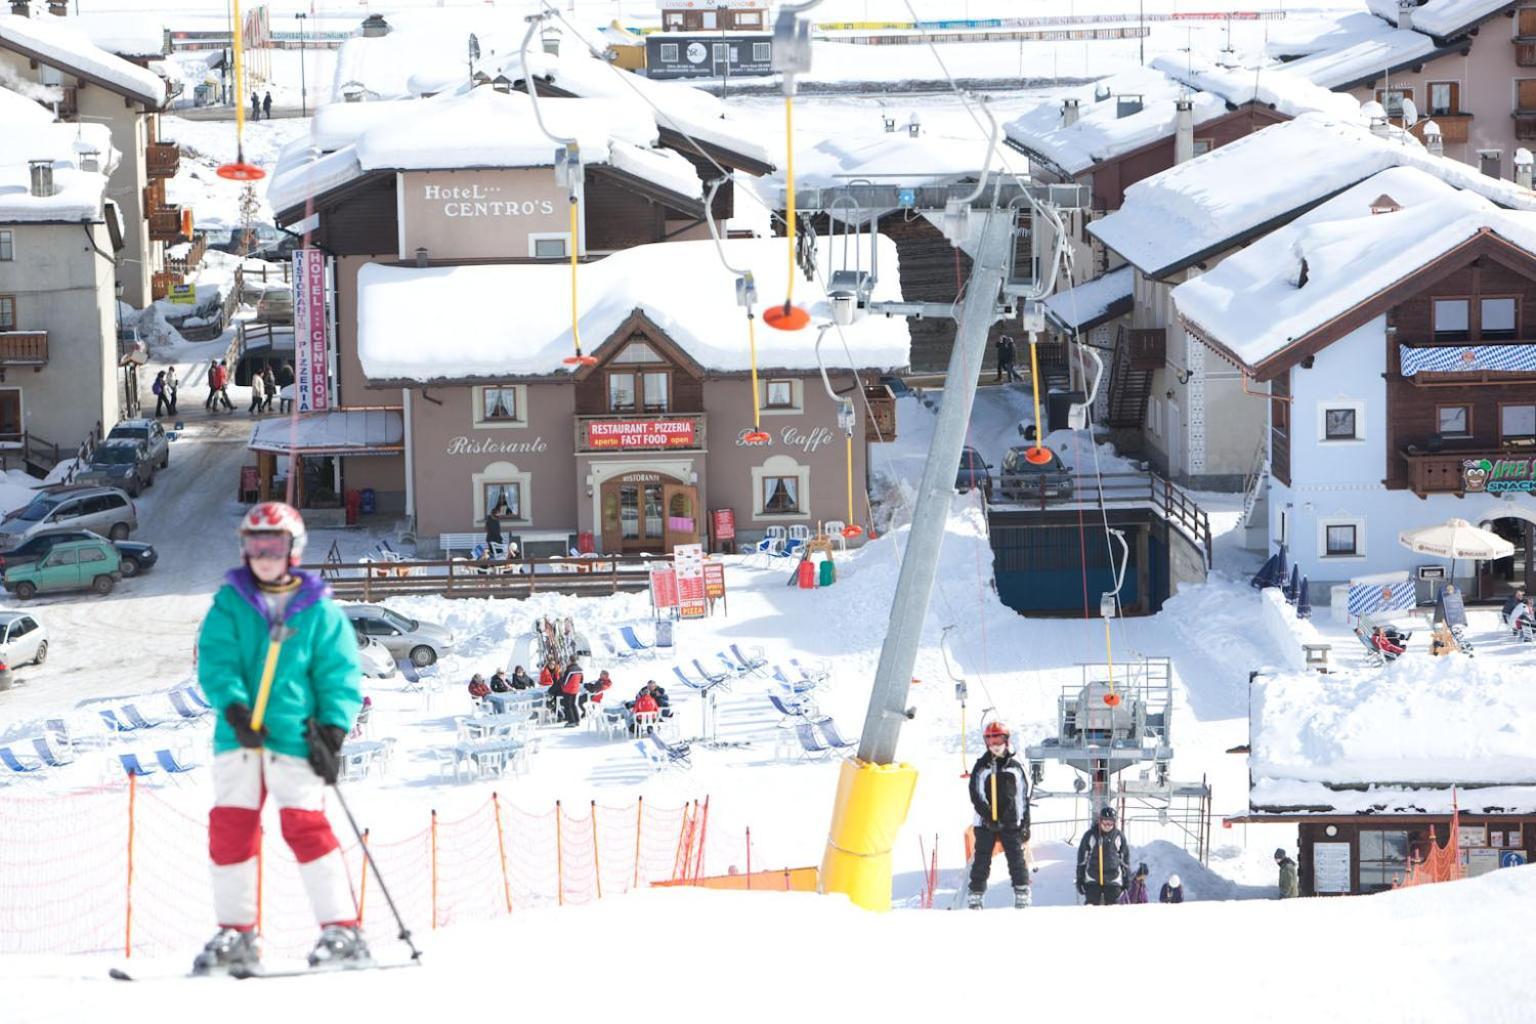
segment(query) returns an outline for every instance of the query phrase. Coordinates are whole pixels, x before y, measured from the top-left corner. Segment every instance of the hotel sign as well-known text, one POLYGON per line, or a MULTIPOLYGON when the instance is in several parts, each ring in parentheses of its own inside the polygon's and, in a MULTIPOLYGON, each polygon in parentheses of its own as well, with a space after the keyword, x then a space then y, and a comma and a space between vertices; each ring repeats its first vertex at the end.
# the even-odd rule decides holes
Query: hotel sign
POLYGON ((293 251, 293 317, 296 352, 295 380, 296 406, 299 413, 327 411, 330 407, 330 392, 328 378, 328 360, 325 265, 323 252, 319 249, 307 248, 293 251))
POLYGON ((1508 459, 1485 459, 1463 461, 1464 490, 1468 492, 1504 493, 1518 492, 1531 493, 1536 492, 1536 460, 1528 458, 1508 459))
POLYGON ((578 423, 578 446, 583 451, 629 451, 691 449, 700 447, 702 442, 700 421, 696 418, 664 418, 637 420, 593 419, 578 423))

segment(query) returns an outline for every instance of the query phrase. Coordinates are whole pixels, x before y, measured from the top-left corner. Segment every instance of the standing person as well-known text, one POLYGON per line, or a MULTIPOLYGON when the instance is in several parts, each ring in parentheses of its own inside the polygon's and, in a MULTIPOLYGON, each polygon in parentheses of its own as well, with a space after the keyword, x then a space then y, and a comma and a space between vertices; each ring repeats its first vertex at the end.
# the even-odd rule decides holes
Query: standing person
POLYGON ((1016 368, 1017 354, 1015 343, 1011 337, 1003 336, 999 341, 1000 369, 1010 382, 1022 382, 1022 377, 1016 368))
POLYGON ((1123 834, 1117 826, 1116 811, 1107 805, 1101 809, 1096 826, 1085 832, 1079 845, 1076 884, 1078 893, 1084 896, 1088 905, 1114 905, 1129 878, 1130 870, 1130 851, 1123 834))
POLYGON ((567 666, 560 680, 561 706, 565 728, 574 728, 579 724, 580 716, 577 699, 582 690, 583 680, 583 672, 577 661, 573 659, 567 666))
POLYGON ((271 120, 272 99, 269 89, 265 94, 262 103, 262 109, 265 119, 271 120))
POLYGON ((1129 885, 1120 896, 1118 902, 1122 904, 1144 904, 1148 902, 1147 888, 1148 866, 1144 863, 1140 863, 1129 885))
POLYGON ((1279 872, 1278 883, 1279 899, 1295 898, 1299 896, 1299 882, 1296 862, 1288 856, 1283 848, 1277 848, 1274 857, 1279 872))
POLYGON ((270 412, 272 408, 272 403, 277 391, 276 379, 269 363, 263 365, 261 376, 265 397, 263 411, 270 412))
POLYGON ((218 359, 211 359, 206 376, 208 387, 208 395, 205 401, 205 410, 213 411, 218 392, 217 377, 217 371, 220 365, 218 359))
POLYGON ((168 406, 170 415, 177 416, 177 397, 179 389, 179 382, 174 366, 169 366, 165 372, 165 391, 168 396, 168 406))
POLYGON ((197 664, 200 686, 219 715, 215 731, 212 776, 215 800, 208 821, 217 932, 194 961, 194 973, 259 968, 260 951, 256 935, 260 811, 269 791, 279 808, 282 832, 298 864, 321 935, 309 958, 311 966, 332 962, 366 962, 370 957, 358 930, 359 916, 339 847, 324 812, 324 786, 337 780, 339 750, 362 706, 358 649, 353 628, 320 578, 298 570, 307 534, 299 511, 281 502, 264 502, 250 509, 238 529, 243 566, 228 572, 199 631, 197 664), (265 709, 258 727, 253 708, 265 709))
POLYGON ((1166 904, 1183 903, 1184 895, 1179 874, 1172 874, 1161 888, 1159 895, 1159 902, 1166 904))
POLYGON ((1508 625, 1513 626, 1512 616, 1516 609, 1525 602, 1525 591, 1523 587, 1516 587, 1511 596, 1504 601, 1501 610, 1501 619, 1508 625))
POLYGON ((277 380, 279 388, 279 413, 288 413, 292 402, 291 393, 283 394, 284 390, 292 387, 294 383, 294 372, 292 366, 286 362, 280 365, 277 375, 277 380))
POLYGON ((229 384, 230 374, 224 363, 220 362, 215 366, 215 374, 218 385, 218 396, 226 411, 232 412, 234 407, 227 390, 229 384))
POLYGON ((488 549, 493 545, 503 544, 504 540, 498 516, 493 512, 485 517, 485 542, 488 549))
POLYGON ((251 401, 248 411, 248 415, 255 415, 262 410, 266 398, 263 377, 258 373, 252 372, 250 379, 251 401))
POLYGON ((152 392, 156 397, 156 408, 155 417, 158 418, 167 412, 169 408, 169 402, 166 394, 165 371, 158 372, 151 388, 152 392))
POLYGON ((974 849, 967 901, 969 909, 982 909, 995 846, 1000 842, 1003 847, 1014 892, 1016 909, 1027 908, 1031 902, 1030 880, 1024 850, 1029 838, 1030 788, 1025 770, 1010 751, 1010 733, 1001 722, 994 721, 987 726, 983 735, 986 749, 974 765, 970 775, 969 794, 976 815, 973 823, 974 849))
POLYGON ((257 92, 253 90, 251 94, 251 112, 252 120, 259 120, 261 109, 260 98, 257 92))

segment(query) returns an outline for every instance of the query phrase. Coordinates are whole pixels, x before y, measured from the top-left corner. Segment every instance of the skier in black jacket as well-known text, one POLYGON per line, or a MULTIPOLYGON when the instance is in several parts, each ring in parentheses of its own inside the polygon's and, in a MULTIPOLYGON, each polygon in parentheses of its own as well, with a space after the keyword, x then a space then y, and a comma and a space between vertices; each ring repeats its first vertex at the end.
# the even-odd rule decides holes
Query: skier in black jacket
POLYGON ((1115 905, 1130 876, 1130 851, 1122 832, 1117 828, 1115 811, 1107 805, 1101 809, 1096 826, 1085 832, 1079 845, 1076 883, 1078 893, 1084 896, 1088 905, 1115 905))
POLYGON ((1029 781, 1024 768, 1014 757, 1009 747, 1010 734, 1005 726, 995 720, 983 731, 987 750, 976 762, 971 772, 969 790, 976 816, 973 826, 975 843, 967 906, 981 910, 995 846, 999 841, 1003 847, 1015 895, 1015 908, 1030 906, 1030 882, 1024 851, 1029 835, 1029 781))

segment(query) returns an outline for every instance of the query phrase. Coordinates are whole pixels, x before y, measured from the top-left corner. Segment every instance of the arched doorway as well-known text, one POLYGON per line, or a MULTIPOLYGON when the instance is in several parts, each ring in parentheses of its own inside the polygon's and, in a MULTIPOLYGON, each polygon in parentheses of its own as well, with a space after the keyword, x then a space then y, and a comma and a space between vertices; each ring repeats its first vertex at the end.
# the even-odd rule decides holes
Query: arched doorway
POLYGON ((1480 519, 1478 525, 1497 534, 1514 545, 1514 554, 1506 558, 1478 563, 1478 597, 1483 600, 1503 600, 1517 587, 1523 587, 1529 592, 1536 592, 1536 520, 1536 516, 1523 509, 1511 508, 1507 512, 1503 509, 1498 510, 1499 514, 1491 512, 1480 519))
POLYGON ((696 543, 699 531, 697 489, 666 474, 655 472, 630 472, 615 477, 602 483, 600 494, 603 551, 607 553, 624 553, 635 552, 668 553, 677 544, 696 543))

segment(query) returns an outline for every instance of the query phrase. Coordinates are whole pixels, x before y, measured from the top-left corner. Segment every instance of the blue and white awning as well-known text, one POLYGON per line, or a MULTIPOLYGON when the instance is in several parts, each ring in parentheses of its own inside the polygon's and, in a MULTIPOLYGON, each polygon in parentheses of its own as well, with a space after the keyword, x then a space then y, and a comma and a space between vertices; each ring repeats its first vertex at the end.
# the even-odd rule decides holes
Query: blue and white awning
POLYGON ((1401 611, 1413 609, 1416 605, 1416 588, 1406 572, 1402 572, 1350 580, 1347 606, 1349 616, 1353 618, 1384 611, 1401 611))
POLYGON ((1411 377, 1420 372, 1454 373, 1459 372, 1536 372, 1536 345, 1497 345, 1414 347, 1400 345, 1401 372, 1404 377, 1411 377))

